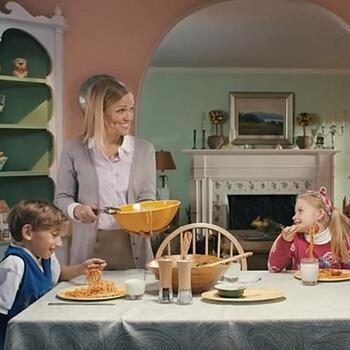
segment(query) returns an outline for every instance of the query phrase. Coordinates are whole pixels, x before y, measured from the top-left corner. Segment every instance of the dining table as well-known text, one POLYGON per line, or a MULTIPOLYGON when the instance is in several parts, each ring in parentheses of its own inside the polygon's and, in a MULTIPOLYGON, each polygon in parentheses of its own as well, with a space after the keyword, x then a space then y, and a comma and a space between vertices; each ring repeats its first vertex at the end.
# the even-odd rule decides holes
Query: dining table
MULTIPOLYGON (((350 281, 332 282, 321 282, 314 286, 306 286, 290 272, 272 273, 265 271, 241 271, 240 282, 248 284, 248 289, 267 290, 281 290, 283 295, 267 300, 243 302, 233 298, 222 298, 218 301, 204 298, 200 294, 194 295, 192 305, 177 305, 175 292, 173 303, 163 304, 158 301, 159 282, 150 274, 146 274, 146 291, 141 299, 131 300, 127 297, 103 301, 81 302, 58 299, 57 294, 61 289, 85 283, 82 277, 58 284, 52 290, 11 320, 8 325, 5 346, 6 350, 59 349, 209 349, 285 349, 350 349, 350 281)), ((105 271, 103 277, 121 284, 125 281, 125 273, 121 271, 105 271)))

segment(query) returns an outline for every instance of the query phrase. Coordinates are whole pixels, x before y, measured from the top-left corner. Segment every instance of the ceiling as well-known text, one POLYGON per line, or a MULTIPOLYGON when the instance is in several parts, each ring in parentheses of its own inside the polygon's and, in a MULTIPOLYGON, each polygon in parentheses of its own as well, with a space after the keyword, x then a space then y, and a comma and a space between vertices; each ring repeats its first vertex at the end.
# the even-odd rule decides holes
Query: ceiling
POLYGON ((194 13, 177 23, 167 34, 156 51, 151 62, 151 67, 224 67, 247 68, 307 68, 345 70, 350 69, 350 26, 339 17, 323 8, 304 0, 231 0, 207 7, 194 13))

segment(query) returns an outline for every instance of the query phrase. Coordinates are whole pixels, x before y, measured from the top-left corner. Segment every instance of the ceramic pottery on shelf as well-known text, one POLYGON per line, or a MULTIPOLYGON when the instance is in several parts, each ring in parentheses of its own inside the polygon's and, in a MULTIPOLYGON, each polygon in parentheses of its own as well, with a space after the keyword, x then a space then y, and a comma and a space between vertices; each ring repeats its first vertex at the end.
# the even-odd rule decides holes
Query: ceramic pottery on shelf
POLYGON ((207 141, 210 149, 219 149, 224 143, 224 138, 221 136, 215 135, 211 135, 213 136, 209 136, 207 141))
POLYGON ((313 143, 313 137, 311 136, 298 136, 296 139, 296 143, 300 149, 310 149, 313 143))

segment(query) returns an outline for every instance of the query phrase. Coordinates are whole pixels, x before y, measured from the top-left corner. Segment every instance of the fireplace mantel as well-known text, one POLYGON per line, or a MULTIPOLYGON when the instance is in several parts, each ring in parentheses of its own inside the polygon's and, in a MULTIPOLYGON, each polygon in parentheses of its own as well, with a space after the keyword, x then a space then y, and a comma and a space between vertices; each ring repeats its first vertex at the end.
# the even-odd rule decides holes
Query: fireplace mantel
POLYGON ((321 186, 326 186, 329 195, 333 200, 334 192, 334 157, 340 151, 334 150, 301 150, 289 149, 285 150, 263 149, 244 149, 206 150, 183 150, 191 159, 191 207, 197 222, 206 222, 215 223, 227 228, 226 216, 227 212, 226 194, 298 194, 310 189, 317 189, 321 186))

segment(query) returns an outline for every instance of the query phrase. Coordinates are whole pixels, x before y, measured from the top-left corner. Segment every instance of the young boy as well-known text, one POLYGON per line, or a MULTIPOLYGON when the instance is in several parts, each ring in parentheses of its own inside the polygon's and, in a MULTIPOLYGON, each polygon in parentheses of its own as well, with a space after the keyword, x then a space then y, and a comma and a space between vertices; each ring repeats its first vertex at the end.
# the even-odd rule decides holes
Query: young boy
POLYGON ((104 269, 106 265, 105 260, 94 258, 89 259, 78 265, 61 267, 54 252, 57 248, 62 246, 60 234, 67 229, 68 220, 64 213, 52 204, 39 200, 27 200, 19 203, 9 212, 8 222, 13 241, 6 251, 4 259, 0 263, 0 350, 3 349, 8 321, 34 302, 47 292, 59 281, 64 281, 85 273, 90 268, 104 269))

